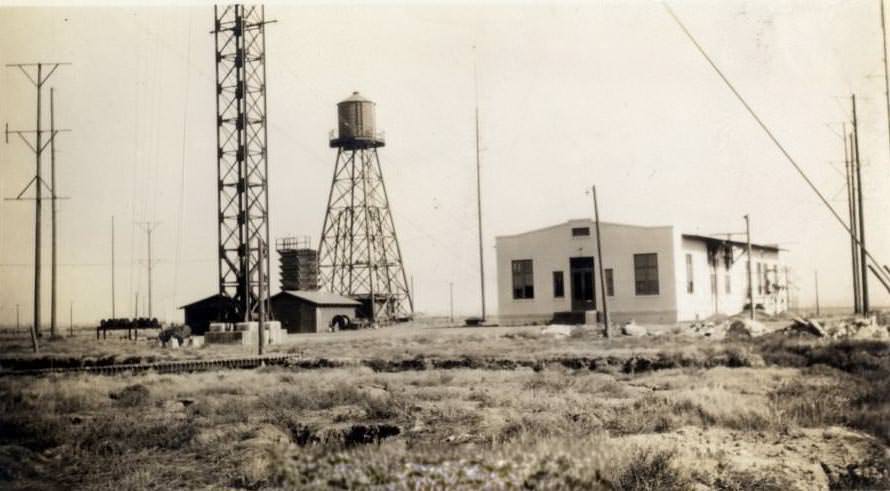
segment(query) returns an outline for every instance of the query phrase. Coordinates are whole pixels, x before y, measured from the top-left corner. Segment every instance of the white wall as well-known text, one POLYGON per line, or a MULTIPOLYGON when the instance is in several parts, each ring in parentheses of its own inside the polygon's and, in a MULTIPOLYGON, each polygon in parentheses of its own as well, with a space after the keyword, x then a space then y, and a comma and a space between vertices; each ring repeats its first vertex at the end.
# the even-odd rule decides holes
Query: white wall
MULTIPOLYGON (((731 283, 731 291, 728 295, 725 290, 727 277, 725 263, 721 254, 716 265, 717 271, 717 288, 716 297, 712 294, 710 277, 712 268, 708 261, 706 244, 700 240, 680 236, 677 259, 677 283, 679 320, 689 320, 704 319, 716 313, 732 315, 741 311, 747 303, 747 259, 743 247, 735 246, 733 252, 735 259, 729 270, 729 279, 731 283), (686 254, 691 254, 693 259, 694 292, 690 294, 686 289, 686 254)), ((785 270, 777 252, 754 246, 752 272, 754 288, 755 303, 764 305, 768 312, 773 313, 786 310, 784 289, 778 295, 758 292, 758 285, 761 281, 757 274, 757 264, 762 263, 764 268, 777 267, 780 272, 785 270)), ((785 282, 784 274, 780 273, 777 278, 775 274, 770 274, 771 282, 776 282, 784 288, 785 282)))
MULTIPOLYGON (((499 237, 496 241, 497 256, 498 310, 501 321, 506 322, 551 319, 554 312, 571 311, 571 285, 569 257, 596 256, 596 234, 591 220, 573 220, 560 225, 516 235, 499 237), (512 260, 533 259, 535 299, 512 299, 512 260), (553 298, 552 271, 564 271, 565 297, 553 298), (591 228, 591 235, 586 237, 572 237, 572 227, 586 227, 591 228)), ((644 322, 674 322, 677 317, 675 304, 677 292, 675 276, 675 235, 673 227, 644 227, 606 223, 601 223, 604 268, 613 268, 615 296, 608 297, 609 315, 616 321, 634 319, 644 322), (633 254, 654 253, 658 254, 659 295, 635 295, 633 254)), ((601 284, 597 268, 594 277, 597 309, 601 309, 601 284)))

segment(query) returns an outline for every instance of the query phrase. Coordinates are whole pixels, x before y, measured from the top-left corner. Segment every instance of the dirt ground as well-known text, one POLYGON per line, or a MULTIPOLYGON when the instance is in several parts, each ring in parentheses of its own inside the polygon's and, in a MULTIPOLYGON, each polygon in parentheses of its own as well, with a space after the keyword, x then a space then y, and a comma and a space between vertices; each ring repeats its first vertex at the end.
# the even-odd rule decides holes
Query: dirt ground
MULTIPOLYGON (((361 363, 281 366, 172 375, 152 373, 110 376, 78 374, 0 377, 0 487, 12 489, 192 489, 196 488, 577 489, 890 489, 890 345, 882 341, 837 341, 775 334, 749 340, 717 341, 689 336, 674 328, 663 328, 656 337, 603 339, 594 329, 571 329, 567 335, 549 334, 543 326, 491 328, 414 327, 293 336, 275 350, 302 359, 353 360, 361 363)), ((50 342, 41 357, 210 357, 249 355, 253 350, 231 347, 163 350, 150 344, 122 340, 88 341, 85 335, 50 342)), ((14 346, 4 356, 29 356, 14 346)))

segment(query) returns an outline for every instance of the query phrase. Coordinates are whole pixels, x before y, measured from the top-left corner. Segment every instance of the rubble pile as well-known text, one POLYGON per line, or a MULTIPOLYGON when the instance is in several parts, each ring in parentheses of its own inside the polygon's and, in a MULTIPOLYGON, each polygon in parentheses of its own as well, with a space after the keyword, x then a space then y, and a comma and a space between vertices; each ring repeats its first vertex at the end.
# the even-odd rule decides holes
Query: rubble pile
POLYGON ((890 334, 886 325, 880 325, 876 317, 863 318, 859 317, 837 319, 820 322, 816 320, 794 317, 791 325, 780 331, 787 336, 808 336, 835 339, 890 339, 890 334))
POLYGON ((726 337, 730 327, 735 320, 724 316, 719 320, 709 320, 693 322, 688 327, 687 335, 706 337, 720 340, 726 337))
POLYGON ((887 326, 879 325, 875 317, 862 318, 844 319, 838 322, 828 326, 825 330, 826 335, 834 339, 886 339, 890 336, 887 326))

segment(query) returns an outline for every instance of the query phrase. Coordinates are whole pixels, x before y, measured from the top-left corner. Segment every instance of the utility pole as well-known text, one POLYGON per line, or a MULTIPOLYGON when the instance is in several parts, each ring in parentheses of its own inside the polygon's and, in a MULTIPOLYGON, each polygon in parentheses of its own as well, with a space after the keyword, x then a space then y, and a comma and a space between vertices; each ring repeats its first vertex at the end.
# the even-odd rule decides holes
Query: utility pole
MULTIPOLYGON (((41 157, 46 145, 43 141, 43 133, 47 131, 42 129, 41 124, 42 111, 41 106, 42 99, 41 94, 43 86, 59 66, 69 63, 29 63, 27 64, 9 64, 5 66, 18 68, 36 88, 37 101, 36 106, 36 130, 16 130, 10 131, 7 124, 5 130, 5 141, 8 143, 10 133, 16 134, 32 151, 36 158, 36 169, 35 176, 13 200, 30 200, 22 197, 33 184, 35 188, 35 245, 34 306, 33 329, 37 337, 41 336, 41 245, 42 192, 44 187, 48 187, 41 175, 41 157), (35 67, 36 77, 31 77, 32 67, 35 67), (29 138, 27 134, 34 134, 34 142, 29 138), (44 74, 44 65, 48 68, 48 73, 44 74)), ((66 130, 56 130, 52 128, 50 136, 50 142, 54 139, 57 132, 66 130)))
MULTIPOLYGON (((259 286, 258 295, 259 308, 258 331, 258 354, 262 356, 264 352, 265 336, 266 314, 265 304, 266 305, 265 299, 266 285, 264 266, 264 261, 265 245, 260 237, 259 239, 258 252, 258 261, 257 266, 259 286)), ((372 298, 372 323, 373 321, 373 296, 372 298)))
POLYGON ((749 305, 750 309, 750 319, 755 321, 755 308, 753 290, 752 265, 753 259, 750 232, 750 221, 749 216, 747 213, 744 217, 746 224, 746 239, 747 261, 748 294, 749 305))
POLYGON ((481 203, 481 175, 480 152, 479 119, 478 86, 478 74, 476 66, 475 51, 474 45, 474 77, 475 99, 475 140, 476 162, 477 206, 478 238, 480 274, 481 312, 481 322, 484 323, 486 319, 485 285, 484 274, 484 258, 481 203))
POLYGON ((450 311, 449 318, 451 324, 452 322, 453 325, 454 320, 454 316, 453 293, 453 282, 449 282, 449 313, 450 311))
POLYGON ((601 297, 603 306, 603 312, 604 332, 606 337, 609 337, 609 320, 607 302, 607 298, 605 281, 603 265, 599 216, 596 189, 595 184, 591 189, 594 209, 595 227, 597 238, 597 260, 599 267, 601 297))
POLYGON ((144 221, 139 223, 145 230, 147 234, 147 258, 148 290, 147 318, 152 320, 152 248, 151 250, 152 242, 151 237, 153 230, 161 223, 159 222, 144 221))
MULTIPOLYGON (((50 137, 50 184, 51 206, 51 290, 50 334, 54 339, 57 335, 57 224, 57 213, 55 169, 55 152, 54 137, 50 137)), ((54 135, 54 88, 50 87, 50 134, 54 135)))
POLYGON ((20 305, 16 303, 16 331, 17 333, 20 329, 20 305))
POLYGON ((817 317, 821 315, 820 310, 819 291, 818 274, 818 270, 814 271, 815 289, 816 314, 817 317))
POLYGON ((73 336, 74 335, 73 328, 73 301, 71 301, 69 305, 69 336, 73 336))
POLYGON ((882 36, 883 63, 884 71, 885 95, 885 99, 887 107, 887 114, 888 136, 890 138, 890 80, 888 80, 888 67, 887 44, 887 39, 884 4, 884 0, 879 0, 882 36))
POLYGON ((791 286, 789 280, 788 270, 788 266, 784 266, 785 292, 786 307, 786 311, 790 312, 791 308, 791 301, 790 290, 791 286))
POLYGON ((869 303, 867 257, 864 214, 863 205, 863 193, 861 181, 861 166, 858 133, 858 126, 855 97, 852 93, 851 97, 853 113, 853 127, 856 179, 858 186, 859 227, 860 231, 859 238, 861 269, 860 275, 862 300, 862 314, 868 315, 870 308, 869 303))
POLYGON ((860 313, 860 304, 859 257, 857 241, 858 241, 858 229, 856 211, 856 203, 855 199, 856 193, 855 174, 853 173, 852 138, 852 134, 848 134, 845 123, 843 126, 846 180, 850 229, 852 273, 854 309, 854 313, 860 313))
POLYGON ((115 236, 115 232, 114 215, 111 218, 111 295, 112 319, 116 319, 115 304, 115 236))

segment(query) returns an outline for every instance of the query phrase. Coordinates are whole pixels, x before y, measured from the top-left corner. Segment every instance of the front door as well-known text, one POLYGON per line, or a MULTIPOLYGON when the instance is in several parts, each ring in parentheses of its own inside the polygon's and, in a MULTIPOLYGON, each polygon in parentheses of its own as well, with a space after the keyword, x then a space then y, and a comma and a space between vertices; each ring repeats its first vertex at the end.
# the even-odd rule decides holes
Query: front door
POLYGON ((592 257, 575 257, 570 259, 571 292, 572 304, 572 311, 587 311, 596 309, 594 279, 594 261, 592 257))

